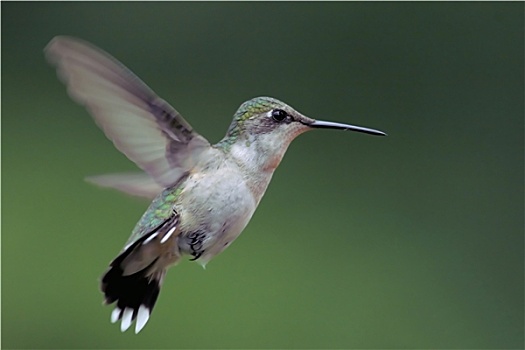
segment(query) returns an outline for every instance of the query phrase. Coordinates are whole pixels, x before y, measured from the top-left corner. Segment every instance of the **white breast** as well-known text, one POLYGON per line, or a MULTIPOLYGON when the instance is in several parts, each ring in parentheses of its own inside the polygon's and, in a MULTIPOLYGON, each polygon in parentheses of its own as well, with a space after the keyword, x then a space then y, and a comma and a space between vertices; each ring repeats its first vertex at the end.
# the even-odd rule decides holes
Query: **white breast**
POLYGON ((248 223, 256 208, 257 203, 240 170, 235 166, 223 162, 217 167, 211 167, 204 171, 190 175, 186 182, 176 209, 181 216, 181 224, 182 236, 178 243, 180 248, 184 253, 189 253, 189 240, 183 238, 193 232, 205 232, 205 237, 203 244, 204 253, 197 261, 204 266, 212 258, 224 250, 231 242, 237 238, 248 223))

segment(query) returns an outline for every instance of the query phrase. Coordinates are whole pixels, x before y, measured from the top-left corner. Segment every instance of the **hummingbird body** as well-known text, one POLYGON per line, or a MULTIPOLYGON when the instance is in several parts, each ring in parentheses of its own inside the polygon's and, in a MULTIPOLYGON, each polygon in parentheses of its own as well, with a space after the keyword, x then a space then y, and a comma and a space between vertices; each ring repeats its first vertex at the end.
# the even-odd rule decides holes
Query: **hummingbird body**
POLYGON ((151 204, 137 224, 120 254, 111 262, 108 271, 102 276, 101 287, 107 304, 117 303, 111 317, 112 323, 121 320, 121 330, 126 331, 136 319, 135 332, 139 332, 147 322, 157 299, 167 269, 181 260, 185 254, 204 266, 239 236, 249 222, 264 194, 275 170, 281 161, 291 141, 301 133, 318 128, 351 130, 377 135, 386 135, 377 130, 345 124, 321 121, 306 117, 281 101, 268 97, 258 97, 245 102, 237 110, 225 137, 214 146, 194 131, 176 110, 160 98, 129 70, 105 52, 83 41, 66 37, 55 37, 45 49, 48 60, 57 67, 59 75, 66 84, 72 98, 85 106, 116 147, 141 168, 143 173, 105 175, 87 178, 99 186, 115 188, 127 193, 153 199, 151 204))
POLYGON ((181 254, 192 255, 195 260, 204 265, 222 250, 239 235, 248 223, 254 212, 259 200, 255 198, 245 181, 246 179, 240 169, 228 159, 222 151, 217 150, 217 156, 196 169, 181 180, 180 184, 165 190, 157 196, 135 228, 128 244, 132 243, 153 229, 152 223, 156 223, 165 220, 175 212, 179 217, 179 225, 180 233, 173 237, 181 254))

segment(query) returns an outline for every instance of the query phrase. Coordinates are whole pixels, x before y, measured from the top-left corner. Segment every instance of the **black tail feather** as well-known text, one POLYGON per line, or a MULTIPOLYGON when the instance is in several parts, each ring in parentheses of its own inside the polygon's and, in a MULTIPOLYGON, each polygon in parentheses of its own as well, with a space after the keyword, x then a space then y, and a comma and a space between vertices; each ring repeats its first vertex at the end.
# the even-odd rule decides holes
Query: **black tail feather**
POLYGON ((122 253, 111 262, 109 270, 102 276, 101 289, 104 294, 106 304, 116 303, 116 307, 111 316, 112 323, 122 319, 121 328, 122 332, 128 329, 133 321, 137 319, 135 331, 140 331, 149 318, 160 292, 160 288, 166 272, 166 264, 159 262, 160 256, 159 250, 146 250, 152 248, 148 242, 154 237, 160 238, 158 230, 154 230, 127 246, 122 253), (149 264, 139 270, 142 264, 149 264))
POLYGON ((165 274, 165 270, 154 271, 154 266, 158 258, 153 261, 145 268, 135 273, 128 275, 124 275, 124 271, 120 264, 129 254, 127 251, 123 253, 112 262, 109 269, 104 275, 101 282, 101 289, 104 294, 106 304, 111 304, 116 302, 116 308, 112 317, 112 323, 122 319, 123 324, 121 326, 122 331, 126 330, 130 325, 139 315, 139 310, 141 307, 147 310, 146 320, 136 329, 136 333, 141 329, 151 313, 159 295, 162 282, 165 274), (132 311, 131 319, 125 321, 123 318, 126 310, 132 311))
POLYGON ((142 270, 130 275, 124 276, 123 270, 119 265, 111 266, 107 273, 103 276, 101 288, 105 296, 105 302, 109 304, 117 302, 116 306, 122 310, 126 308, 132 308, 136 314, 140 305, 144 305, 151 311, 156 301, 160 291, 160 281, 156 278, 155 274, 151 274, 149 270, 154 265, 157 260, 154 260, 149 266, 142 270))

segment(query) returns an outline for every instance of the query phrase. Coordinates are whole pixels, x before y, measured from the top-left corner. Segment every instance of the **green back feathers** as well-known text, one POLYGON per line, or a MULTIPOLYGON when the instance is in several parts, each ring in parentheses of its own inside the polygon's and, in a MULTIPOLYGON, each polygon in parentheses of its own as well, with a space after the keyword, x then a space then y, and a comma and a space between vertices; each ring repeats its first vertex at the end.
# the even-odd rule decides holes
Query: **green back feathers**
POLYGON ((180 187, 171 187, 166 189, 155 198, 134 229, 131 236, 126 244, 129 244, 134 242, 145 234, 149 233, 160 225, 173 214, 173 207, 175 204, 182 191, 182 186, 176 185, 180 187))

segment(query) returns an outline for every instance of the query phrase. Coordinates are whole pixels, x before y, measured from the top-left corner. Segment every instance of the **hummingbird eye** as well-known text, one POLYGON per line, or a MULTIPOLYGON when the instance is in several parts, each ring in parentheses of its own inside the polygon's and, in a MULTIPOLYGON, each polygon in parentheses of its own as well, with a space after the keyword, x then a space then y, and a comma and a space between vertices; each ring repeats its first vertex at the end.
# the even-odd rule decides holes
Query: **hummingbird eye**
POLYGON ((271 113, 272 118, 276 121, 279 122, 283 121, 288 115, 286 112, 280 109, 273 109, 271 113))

